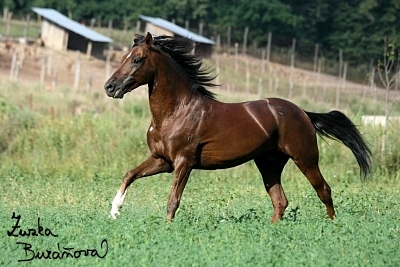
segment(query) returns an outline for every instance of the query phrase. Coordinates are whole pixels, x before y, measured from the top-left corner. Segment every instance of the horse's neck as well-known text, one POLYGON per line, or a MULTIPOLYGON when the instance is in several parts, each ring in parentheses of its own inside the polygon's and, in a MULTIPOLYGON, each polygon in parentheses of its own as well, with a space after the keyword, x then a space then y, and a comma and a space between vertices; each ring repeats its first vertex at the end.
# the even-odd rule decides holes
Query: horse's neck
POLYGON ((184 77, 175 66, 170 62, 166 61, 166 63, 158 65, 156 73, 153 82, 149 83, 149 98, 150 108, 153 118, 157 120, 162 120, 166 117, 172 116, 181 108, 182 104, 188 104, 193 96, 193 93, 184 77))

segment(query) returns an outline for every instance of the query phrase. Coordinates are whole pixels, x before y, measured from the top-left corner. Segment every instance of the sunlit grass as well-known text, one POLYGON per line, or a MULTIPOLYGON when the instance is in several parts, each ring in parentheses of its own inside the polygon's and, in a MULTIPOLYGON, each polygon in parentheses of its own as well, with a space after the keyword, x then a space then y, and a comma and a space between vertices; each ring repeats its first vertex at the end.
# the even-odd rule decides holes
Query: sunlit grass
MULTIPOLYGON (((274 225, 270 224, 273 208, 254 163, 248 163, 232 169, 213 171, 194 171, 186 187, 176 219, 169 223, 165 223, 166 207, 172 180, 170 173, 137 180, 131 187, 118 220, 108 220, 110 204, 125 172, 141 163, 149 154, 146 142, 146 134, 151 117, 144 91, 134 91, 122 101, 113 100, 94 93, 84 92, 77 95, 67 90, 45 93, 27 88, 16 89, 11 85, 3 87, 0 104, 0 135, 1 149, 0 226, 0 266, 19 266, 18 260, 26 257, 22 248, 15 242, 29 242, 35 250, 58 250, 57 243, 62 247, 87 248, 99 248, 103 238, 108 241, 109 251, 104 259, 90 257, 59 260, 34 260, 28 264, 36 266, 114 266, 118 265, 139 266, 367 266, 396 266, 400 264, 398 256, 400 205, 399 197, 398 126, 390 125, 387 138, 388 147, 383 159, 381 153, 381 127, 360 126, 376 158, 371 177, 365 182, 361 181, 357 164, 350 151, 338 142, 319 140, 321 170, 331 186, 337 216, 334 221, 327 219, 325 208, 309 183, 293 163, 289 162, 284 171, 282 182, 290 204, 282 221, 274 225), (38 216, 42 226, 53 230, 59 237, 9 237, 7 233, 16 221, 10 218, 14 212, 21 215, 21 228, 36 228, 38 216), (95 108, 78 115, 70 110, 74 101, 95 108), (31 94, 34 102, 32 110, 28 107, 31 94)), ((325 108, 322 104, 299 98, 302 108, 312 111, 325 108)), ((221 94, 220 99, 233 102, 242 101, 245 97, 221 94)), ((347 114, 359 125, 361 114, 350 110, 347 114)))

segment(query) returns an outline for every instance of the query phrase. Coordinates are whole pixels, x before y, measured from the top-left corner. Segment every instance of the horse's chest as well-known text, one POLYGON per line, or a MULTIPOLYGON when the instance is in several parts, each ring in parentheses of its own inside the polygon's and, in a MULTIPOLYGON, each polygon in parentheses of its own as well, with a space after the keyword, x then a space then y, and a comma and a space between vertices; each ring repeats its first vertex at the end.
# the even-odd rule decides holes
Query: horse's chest
POLYGON ((155 126, 151 125, 148 130, 147 139, 149 147, 153 155, 160 156, 164 158, 168 159, 172 161, 178 156, 184 156, 189 158, 194 155, 199 143, 199 137, 195 131, 190 130, 185 127, 177 127, 179 126, 171 127, 164 127, 158 130, 155 126))

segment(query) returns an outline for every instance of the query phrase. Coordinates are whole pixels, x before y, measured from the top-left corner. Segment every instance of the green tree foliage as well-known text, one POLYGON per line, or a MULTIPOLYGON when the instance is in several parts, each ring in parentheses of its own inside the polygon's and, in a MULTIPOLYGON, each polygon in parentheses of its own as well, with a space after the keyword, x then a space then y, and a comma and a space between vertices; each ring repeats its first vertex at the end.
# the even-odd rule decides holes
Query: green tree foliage
POLYGON ((298 40, 297 52, 301 53, 307 50, 307 54, 311 53, 316 43, 320 44, 320 51, 326 57, 335 58, 341 48, 345 59, 353 63, 369 62, 371 58, 380 58, 384 37, 394 42, 400 42, 400 2, 396 0, 272 0, 173 0, 89 0, 85 1, 71 0, 0 0, 0 6, 9 8, 13 13, 14 18, 21 18, 30 12, 31 6, 53 8, 77 20, 89 20, 94 18, 106 26, 109 20, 113 20, 113 28, 123 28, 126 21, 132 28, 140 14, 159 17, 169 20, 175 20, 178 25, 185 25, 185 21, 189 21, 191 30, 197 31, 200 21, 204 26, 204 35, 213 36, 217 33, 222 35, 224 41, 228 26, 232 28, 231 36, 233 42, 241 42, 245 26, 249 28, 248 43, 263 46, 267 43, 268 32, 273 33, 274 46, 289 47, 293 37, 298 40))
POLYGON ((384 1, 370 0, 346 1, 342 0, 338 5, 338 9, 334 11, 333 27, 328 37, 327 46, 334 50, 343 49, 344 56, 354 61, 361 60, 369 60, 372 58, 379 58, 382 53, 384 37, 388 37, 391 41, 399 41, 400 35, 400 27, 398 22, 400 18, 400 7, 397 1, 384 1))

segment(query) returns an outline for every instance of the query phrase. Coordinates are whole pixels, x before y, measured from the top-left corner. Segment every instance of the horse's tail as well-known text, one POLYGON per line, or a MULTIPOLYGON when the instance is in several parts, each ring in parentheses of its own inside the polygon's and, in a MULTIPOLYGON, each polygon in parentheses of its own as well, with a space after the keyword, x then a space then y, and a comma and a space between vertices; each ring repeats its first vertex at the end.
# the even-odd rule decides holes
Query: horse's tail
POLYGON ((372 154, 366 142, 352 121, 342 113, 338 111, 332 111, 328 113, 314 113, 305 111, 312 123, 317 133, 324 137, 327 137, 341 142, 351 150, 355 157, 358 163, 362 177, 365 178, 371 169, 371 162, 372 154))

